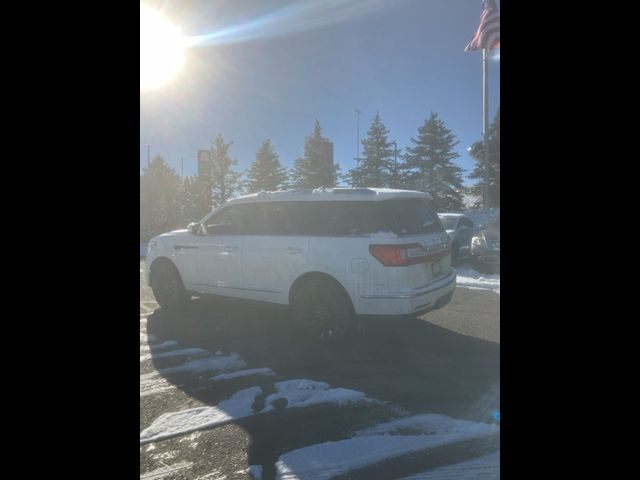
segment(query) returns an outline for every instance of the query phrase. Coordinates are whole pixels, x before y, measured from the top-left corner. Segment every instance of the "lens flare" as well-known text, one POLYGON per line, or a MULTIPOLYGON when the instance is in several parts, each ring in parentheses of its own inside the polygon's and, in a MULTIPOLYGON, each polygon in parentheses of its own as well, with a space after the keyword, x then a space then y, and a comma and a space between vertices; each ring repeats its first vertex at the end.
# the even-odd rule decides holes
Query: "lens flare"
POLYGON ((340 22, 375 11, 384 7, 388 7, 390 2, 383 0, 352 0, 348 2, 341 0, 298 0, 286 6, 256 16, 243 23, 226 27, 216 31, 193 38, 195 45, 211 45, 241 42, 290 34, 312 29, 340 22))
POLYGON ((184 62, 184 50, 190 43, 188 37, 182 34, 179 28, 158 11, 141 3, 140 8, 140 87, 141 91, 154 90, 173 80, 181 72, 184 62))

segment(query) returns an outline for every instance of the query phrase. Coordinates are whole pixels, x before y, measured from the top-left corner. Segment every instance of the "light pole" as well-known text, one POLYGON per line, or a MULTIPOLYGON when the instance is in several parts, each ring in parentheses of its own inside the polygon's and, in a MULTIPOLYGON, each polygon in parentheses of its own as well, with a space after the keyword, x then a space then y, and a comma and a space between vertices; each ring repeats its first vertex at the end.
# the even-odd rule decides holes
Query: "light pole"
POLYGON ((357 139, 356 152, 356 156, 357 168, 359 168, 359 159, 360 161, 359 154, 360 149, 359 130, 359 117, 362 112, 357 109, 356 108, 355 112, 357 116, 357 139))
POLYGON ((150 164, 150 151, 151 145, 149 144, 147 144, 147 168, 149 168, 150 164))
POLYGON ((397 141, 394 140, 392 143, 394 144, 394 176, 393 180, 394 184, 393 187, 398 189, 397 180, 397 141))
POLYGON ((183 169, 184 160, 187 159, 194 158, 198 158, 194 155, 189 155, 191 156, 187 156, 181 157, 181 178, 184 178, 183 169))

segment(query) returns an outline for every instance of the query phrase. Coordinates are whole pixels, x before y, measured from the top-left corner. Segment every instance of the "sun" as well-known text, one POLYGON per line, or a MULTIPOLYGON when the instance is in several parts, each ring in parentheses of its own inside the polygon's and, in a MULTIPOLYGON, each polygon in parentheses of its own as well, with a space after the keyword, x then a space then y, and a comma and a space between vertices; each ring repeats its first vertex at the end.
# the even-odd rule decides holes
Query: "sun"
POLYGON ((179 28, 158 11, 141 3, 140 8, 140 87, 141 91, 154 90, 173 80, 181 71, 184 63, 185 50, 188 45, 188 37, 182 34, 179 28))

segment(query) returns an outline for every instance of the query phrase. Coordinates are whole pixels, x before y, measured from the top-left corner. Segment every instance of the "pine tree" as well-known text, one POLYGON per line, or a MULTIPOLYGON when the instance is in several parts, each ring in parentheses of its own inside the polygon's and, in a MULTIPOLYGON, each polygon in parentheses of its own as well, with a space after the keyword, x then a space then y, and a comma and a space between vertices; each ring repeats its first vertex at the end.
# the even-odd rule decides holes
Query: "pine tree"
POLYGON ((460 211, 463 207, 462 178, 462 169, 453 163, 453 160, 461 156, 453 149, 459 143, 453 134, 438 117, 437 113, 432 112, 430 116, 418 130, 417 138, 411 140, 413 146, 406 149, 406 153, 403 157, 402 170, 403 183, 409 188, 430 193, 434 198, 434 206, 437 211, 460 211))
POLYGON ((272 145, 270 139, 266 139, 262 144, 256 153, 255 158, 247 173, 247 178, 246 185, 248 193, 254 193, 262 190, 271 191, 286 188, 286 184, 288 177, 288 173, 286 168, 281 166, 278 155, 274 150, 272 145))
POLYGON ((149 166, 143 169, 143 173, 140 177, 140 242, 147 242, 151 237, 183 226, 179 208, 178 195, 180 184, 180 179, 175 170, 167 165, 162 157, 158 155, 150 161, 149 166))
POLYGON ((291 174, 291 184, 297 188, 308 188, 331 187, 337 186, 339 166, 336 164, 327 165, 326 150, 328 140, 321 135, 321 127, 319 121, 316 120, 313 134, 305 140, 304 156, 296 160, 294 164, 294 168, 291 174))
MULTIPOLYGON (((489 128, 489 197, 491 207, 500 207, 500 108, 498 107, 495 117, 489 128)), ((481 140, 472 145, 470 149, 470 154, 477 163, 473 171, 469 174, 469 178, 478 180, 471 189, 471 193, 479 199, 473 206, 481 208, 484 189, 484 148, 483 141, 481 140)))
POLYGON ((367 133, 367 138, 362 140, 364 155, 359 166, 350 170, 344 177, 348 184, 354 187, 387 187, 396 186, 396 172, 394 143, 387 140, 389 132, 383 123, 377 111, 375 116, 367 133))
POLYGON ((198 221, 211 211, 210 198, 207 185, 196 177, 185 177, 182 182, 178 197, 178 201, 180 209, 180 214, 183 224, 186 225, 194 221, 198 221))
POLYGON ((233 159, 229 156, 229 149, 233 142, 226 143, 220 133, 212 143, 211 152, 211 165, 212 169, 211 173, 212 201, 213 206, 219 206, 227 200, 232 197, 234 193, 240 190, 239 180, 242 175, 232 170, 233 166, 237 165, 237 160, 233 159))

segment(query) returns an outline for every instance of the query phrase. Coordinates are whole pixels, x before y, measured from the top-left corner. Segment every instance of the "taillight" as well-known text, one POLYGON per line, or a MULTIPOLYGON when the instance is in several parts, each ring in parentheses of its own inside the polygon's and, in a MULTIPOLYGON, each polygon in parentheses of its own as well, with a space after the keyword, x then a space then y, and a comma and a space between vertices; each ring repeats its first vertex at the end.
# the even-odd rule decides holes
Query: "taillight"
POLYGON ((372 255, 385 266, 404 266, 438 260, 451 252, 449 247, 431 253, 419 244, 391 245, 381 245, 377 244, 369 246, 369 250, 372 255))

